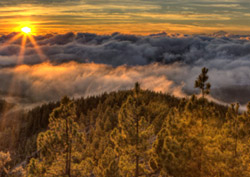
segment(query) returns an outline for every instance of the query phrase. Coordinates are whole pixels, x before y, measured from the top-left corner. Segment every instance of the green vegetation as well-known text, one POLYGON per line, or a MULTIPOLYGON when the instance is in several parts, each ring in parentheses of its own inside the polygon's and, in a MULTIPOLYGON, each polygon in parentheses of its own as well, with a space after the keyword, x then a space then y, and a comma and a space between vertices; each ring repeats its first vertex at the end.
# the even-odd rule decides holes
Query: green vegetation
MULTIPOLYGON (((239 112, 239 104, 233 104, 228 108, 209 101, 204 97, 209 94, 210 87, 207 74, 208 70, 204 68, 194 85, 201 90, 202 98, 194 96, 180 99, 173 96, 141 89, 137 82, 133 90, 114 92, 107 94, 74 100, 64 97, 60 103, 49 103, 35 108, 30 111, 13 114, 15 124, 2 126, 0 132, 0 152, 0 166, 4 167, 5 172, 1 171, 2 175, 7 174, 16 176, 16 165, 22 164, 26 170, 21 169, 17 171, 24 176, 69 176, 128 177, 137 176, 150 177, 202 177, 250 177, 250 149, 249 145, 250 127, 250 102, 245 112, 239 112), (7 150, 11 153, 11 162, 9 156, 7 150)), ((1 121, 2 125, 5 121, 1 121)))

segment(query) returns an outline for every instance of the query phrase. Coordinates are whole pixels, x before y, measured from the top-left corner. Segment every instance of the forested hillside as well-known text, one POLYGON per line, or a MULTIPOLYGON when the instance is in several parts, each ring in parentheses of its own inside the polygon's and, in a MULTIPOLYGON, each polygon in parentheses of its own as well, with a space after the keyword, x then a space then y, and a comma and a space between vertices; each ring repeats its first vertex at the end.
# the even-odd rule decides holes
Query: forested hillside
POLYGON ((170 95, 141 89, 137 82, 134 89, 130 90, 107 93, 97 96, 72 100, 67 97, 62 98, 60 103, 49 103, 33 109, 28 112, 14 112, 7 122, 6 117, 2 117, 1 122, 0 145, 0 156, 2 171, 2 175, 7 174, 14 176, 94 176, 98 177, 141 176, 147 177, 151 176, 164 177, 237 177, 250 176, 250 154, 249 150, 250 122, 250 103, 246 112, 239 112, 239 104, 234 104, 227 108, 209 101, 205 97, 209 94, 210 84, 206 83, 206 71, 204 70, 195 83, 195 87, 201 89, 202 98, 194 96, 180 99, 170 95), (23 168, 15 168, 22 162, 23 168), (8 151, 12 154, 3 153, 8 151))

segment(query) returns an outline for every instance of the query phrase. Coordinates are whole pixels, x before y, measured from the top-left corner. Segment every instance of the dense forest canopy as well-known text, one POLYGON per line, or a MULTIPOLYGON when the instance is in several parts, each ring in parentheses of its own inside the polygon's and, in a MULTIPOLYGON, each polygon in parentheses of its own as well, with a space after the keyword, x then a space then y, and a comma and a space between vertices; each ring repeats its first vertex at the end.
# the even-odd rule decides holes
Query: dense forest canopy
POLYGON ((195 87, 201 90, 202 97, 192 96, 188 98, 177 98, 171 95, 141 89, 137 82, 133 90, 113 92, 87 98, 71 99, 64 97, 60 102, 44 104, 27 112, 12 112, 11 117, 1 116, 0 139, 0 166, 4 170, 0 170, 1 175, 18 176, 98 176, 102 177, 137 176, 149 176, 198 177, 202 176, 235 177, 250 176, 250 154, 249 149, 250 105, 249 103, 245 112, 239 112, 239 104, 233 104, 227 107, 208 101, 206 98, 211 86, 208 82, 207 71, 205 67, 195 82, 195 87))

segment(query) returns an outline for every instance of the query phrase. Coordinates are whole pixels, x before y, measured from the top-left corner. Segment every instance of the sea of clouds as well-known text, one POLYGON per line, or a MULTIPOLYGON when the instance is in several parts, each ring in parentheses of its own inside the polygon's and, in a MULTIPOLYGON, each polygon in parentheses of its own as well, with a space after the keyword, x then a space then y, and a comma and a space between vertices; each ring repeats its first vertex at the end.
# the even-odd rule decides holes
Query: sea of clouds
POLYGON ((26 48, 23 58, 19 56, 21 47, 21 39, 9 45, 3 45, 16 34, 2 35, 0 38, 0 96, 8 101, 30 104, 59 100, 62 96, 66 95, 77 98, 83 96, 97 95, 101 93, 132 88, 135 82, 139 81, 144 89, 148 89, 161 92, 169 93, 179 97, 185 97, 198 92, 194 87, 194 82, 203 66, 209 68, 209 80, 212 85, 212 89, 211 98, 224 103, 240 102, 243 105, 250 101, 250 36, 230 35, 221 32, 213 35, 171 35, 163 33, 145 36, 128 35, 117 33, 110 35, 101 35, 86 33, 51 34, 34 37, 43 55, 39 56, 35 48, 31 42, 27 41, 26 48))

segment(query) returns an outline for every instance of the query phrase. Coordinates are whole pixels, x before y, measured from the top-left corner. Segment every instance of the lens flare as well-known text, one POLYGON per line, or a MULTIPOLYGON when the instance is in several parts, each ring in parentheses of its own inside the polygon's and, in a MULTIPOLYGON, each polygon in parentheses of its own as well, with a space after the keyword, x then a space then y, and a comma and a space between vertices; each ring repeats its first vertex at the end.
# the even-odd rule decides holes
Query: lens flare
POLYGON ((20 30, 24 33, 29 34, 31 32, 31 28, 27 27, 24 27, 20 30))

